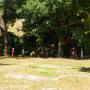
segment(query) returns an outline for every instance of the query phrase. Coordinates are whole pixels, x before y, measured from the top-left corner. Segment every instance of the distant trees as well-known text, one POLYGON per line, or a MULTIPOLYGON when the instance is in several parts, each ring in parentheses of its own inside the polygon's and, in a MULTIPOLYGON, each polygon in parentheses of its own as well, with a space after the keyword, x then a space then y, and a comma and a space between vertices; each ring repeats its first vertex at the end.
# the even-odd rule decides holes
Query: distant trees
MULTIPOLYGON (((57 49, 58 58, 59 57, 61 57, 63 53, 63 45, 71 43, 73 47, 74 45, 75 47, 74 43, 76 43, 78 47, 85 47, 88 52, 90 52, 89 48, 90 45, 88 37, 89 39, 90 37, 90 1, 88 0, 18 0, 4 0, 4 4, 3 8, 4 12, 4 23, 7 30, 6 22, 7 23, 11 23, 13 24, 16 19, 17 18, 21 18, 25 19, 24 23, 23 24, 23 29, 21 29, 25 32, 26 36, 23 36, 23 45, 25 48, 28 44, 28 49, 31 45, 32 47, 33 48, 43 46, 49 47, 47 46, 50 45, 54 44, 57 49), (33 44, 29 43, 31 39, 33 44), (25 43, 26 45, 24 45, 25 43), (27 44, 26 43, 27 41, 27 44), (33 47, 34 46, 36 47, 33 47)), ((4 35, 6 40, 5 46, 7 46, 7 36, 6 34, 4 35)))
POLYGON ((69 33, 73 34, 68 38, 70 38, 76 42, 80 48, 83 44, 85 48, 84 42, 86 42, 86 40, 84 40, 85 35, 86 37, 85 33, 89 31, 89 16, 90 18, 89 11, 89 0, 88 1, 82 0, 35 0, 37 1, 32 0, 28 0, 26 4, 22 7, 24 8, 23 11, 25 16, 26 22, 25 20, 23 29, 26 33, 30 35, 34 35, 37 39, 36 41, 40 44, 42 45, 43 44, 48 43, 49 38, 52 37, 51 40, 51 44, 53 44, 53 42, 58 49, 58 56, 62 56, 63 55, 59 53, 62 53, 62 46, 64 38, 65 37, 67 38, 69 35, 69 33), (45 43, 43 43, 47 36, 48 34, 48 39, 45 43), (51 31, 53 35, 51 37, 51 31), (54 37, 54 41, 53 39, 54 37))

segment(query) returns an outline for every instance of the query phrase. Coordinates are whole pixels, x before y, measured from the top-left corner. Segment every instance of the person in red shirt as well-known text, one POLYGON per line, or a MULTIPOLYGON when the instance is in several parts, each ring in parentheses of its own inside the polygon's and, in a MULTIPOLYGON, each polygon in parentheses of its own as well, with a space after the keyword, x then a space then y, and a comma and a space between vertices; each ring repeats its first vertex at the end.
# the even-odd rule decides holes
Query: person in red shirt
POLYGON ((73 58, 76 58, 77 56, 76 52, 76 48, 73 47, 71 53, 73 58))
POLYGON ((12 50, 12 56, 14 56, 15 49, 13 47, 12 50))

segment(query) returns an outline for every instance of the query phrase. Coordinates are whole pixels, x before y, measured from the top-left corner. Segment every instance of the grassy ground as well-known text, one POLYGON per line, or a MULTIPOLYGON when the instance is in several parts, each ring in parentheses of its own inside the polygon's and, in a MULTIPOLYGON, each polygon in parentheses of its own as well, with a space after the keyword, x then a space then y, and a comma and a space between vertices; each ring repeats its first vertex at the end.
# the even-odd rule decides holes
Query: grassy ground
POLYGON ((63 59, 59 58, 61 59, 45 58, 47 59, 41 58, 0 58, 0 90, 90 90, 90 61, 88 60, 77 60, 63 59), (39 77, 39 78, 34 80, 29 78, 29 75, 35 76, 36 78, 39 77), (22 77, 19 76, 21 75, 22 77), (19 77, 16 77, 17 76, 19 77))

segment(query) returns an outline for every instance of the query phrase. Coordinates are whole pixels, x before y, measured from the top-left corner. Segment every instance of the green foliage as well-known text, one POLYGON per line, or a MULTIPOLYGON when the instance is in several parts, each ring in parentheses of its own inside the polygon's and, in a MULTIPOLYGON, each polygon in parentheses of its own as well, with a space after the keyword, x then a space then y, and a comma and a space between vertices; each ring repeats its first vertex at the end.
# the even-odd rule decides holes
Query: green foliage
MULTIPOLYGON (((62 41, 65 37, 69 38, 71 38, 74 41, 76 41, 78 46, 80 46, 87 47, 85 46, 89 45, 87 38, 88 35, 84 34, 89 31, 90 27, 90 0, 18 0, 7 0, 4 2, 9 3, 6 5, 7 15, 6 13, 7 22, 9 22, 13 23, 16 19, 17 18, 24 18, 25 20, 25 22, 23 24, 23 29, 22 29, 26 34, 26 36, 23 36, 21 40, 20 38, 20 42, 23 44, 26 43, 25 48, 28 44, 28 46, 37 47, 40 45, 56 44, 57 47, 58 45, 59 40, 61 43, 62 41), (69 34, 67 33, 71 33, 73 34, 69 37, 69 34), (30 43, 30 41, 33 43, 33 44, 30 43), (29 42, 27 42, 28 40, 29 42), (87 45, 86 44, 87 42, 87 45)), ((2 6, 2 4, 0 1, 0 5, 2 6)))
POLYGON ((16 0, 3 0, 1 1, 0 2, 1 7, 2 5, 3 12, 5 9, 6 17, 6 21, 7 23, 11 21, 11 23, 13 23, 17 17, 18 18, 19 18, 22 8, 22 4, 23 6, 26 2, 26 0, 18 0, 20 1, 16 0))
POLYGON ((1 0, 0 0, 0 7, 1 9, 3 5, 3 1, 1 0))
POLYGON ((27 0, 27 2, 23 7, 23 13, 25 20, 23 28, 23 31, 30 35, 32 35, 37 38, 36 41, 37 42, 42 45, 49 42, 50 45, 50 43, 54 43, 58 42, 59 37, 61 37, 63 38, 67 35, 66 37, 68 37, 67 33, 66 35, 65 33, 67 32, 71 32, 73 40, 77 41, 78 46, 82 46, 86 47, 87 40, 85 38, 85 32, 87 32, 88 31, 90 27, 89 22, 90 22, 89 17, 89 7, 90 5, 89 0, 88 1, 82 0, 27 0), (52 32, 52 36, 51 34, 52 32), (56 39, 56 42, 55 41, 56 39))

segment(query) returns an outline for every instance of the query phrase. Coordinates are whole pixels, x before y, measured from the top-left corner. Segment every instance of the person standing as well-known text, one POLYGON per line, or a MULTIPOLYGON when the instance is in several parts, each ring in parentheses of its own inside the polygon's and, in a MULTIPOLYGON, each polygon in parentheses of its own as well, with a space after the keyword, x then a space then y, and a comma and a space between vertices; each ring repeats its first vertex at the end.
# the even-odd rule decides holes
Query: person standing
POLYGON ((12 56, 14 56, 15 50, 16 49, 12 48, 12 56))
POLYGON ((73 58, 76 58, 77 56, 76 52, 76 48, 73 47, 71 53, 73 58))
POLYGON ((25 49, 22 49, 22 56, 26 55, 25 54, 25 49))
POLYGON ((81 56, 81 60, 84 56, 84 53, 82 47, 81 49, 81 53, 80 51, 81 56))

